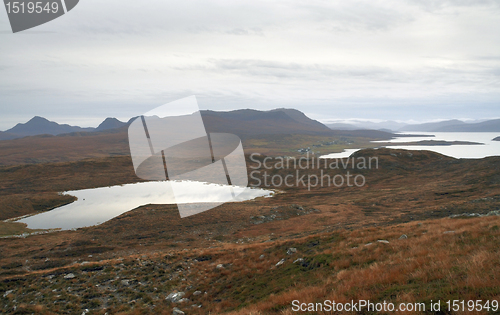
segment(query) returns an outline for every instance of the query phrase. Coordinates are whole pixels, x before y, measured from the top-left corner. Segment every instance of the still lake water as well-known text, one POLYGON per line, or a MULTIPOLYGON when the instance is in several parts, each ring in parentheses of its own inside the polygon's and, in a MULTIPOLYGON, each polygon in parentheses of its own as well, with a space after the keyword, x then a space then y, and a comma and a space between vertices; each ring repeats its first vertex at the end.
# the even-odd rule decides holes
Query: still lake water
MULTIPOLYGON (((396 139, 380 141, 373 141, 373 143, 388 142, 396 144, 399 143, 424 141, 433 140, 437 141, 441 140, 448 141, 463 141, 483 143, 483 145, 464 145, 430 146, 414 145, 408 146, 398 145, 384 146, 386 147, 396 149, 419 150, 427 150, 437 152, 441 154, 456 158, 483 158, 489 156, 500 156, 500 141, 492 141, 493 138, 500 136, 500 133, 478 132, 462 133, 458 132, 406 132, 403 134, 423 135, 427 137, 396 137, 396 139), (428 137, 429 135, 433 135, 435 137, 428 137)), ((348 149, 343 152, 320 156, 322 158, 346 158, 360 149, 348 149)))
MULTIPOLYGON (((126 212, 147 204, 172 204, 211 203, 219 203, 227 200, 227 186, 188 181, 163 181, 161 182, 147 182, 65 192, 67 194, 77 197, 78 200, 70 204, 39 214, 21 219, 16 222, 25 223, 32 229, 55 229, 59 228, 65 230, 96 225, 103 223, 126 212), (174 184, 178 190, 186 191, 185 195, 173 195, 172 188, 174 184)), ((236 197, 233 201, 241 201, 254 199, 258 197, 270 197, 274 192, 267 190, 232 186, 236 197)))

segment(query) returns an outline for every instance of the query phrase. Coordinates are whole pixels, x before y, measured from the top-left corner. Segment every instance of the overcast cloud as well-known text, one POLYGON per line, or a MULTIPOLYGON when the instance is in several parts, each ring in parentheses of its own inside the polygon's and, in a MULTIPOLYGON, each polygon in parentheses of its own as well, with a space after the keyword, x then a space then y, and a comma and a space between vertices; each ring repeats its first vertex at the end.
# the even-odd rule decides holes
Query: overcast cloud
POLYGON ((500 1, 476 0, 437 1, 431 0, 349 1, 180 1, 148 0, 140 1, 96 0, 81 0, 77 7, 63 17, 28 31, 12 34, 5 10, 0 8, 0 101, 2 112, 0 131, 38 115, 62 122, 93 127, 109 115, 124 120, 175 99, 196 94, 202 108, 216 110, 244 108, 267 109, 292 106, 319 120, 360 118, 425 121, 436 119, 461 118, 475 119, 500 117, 500 1))

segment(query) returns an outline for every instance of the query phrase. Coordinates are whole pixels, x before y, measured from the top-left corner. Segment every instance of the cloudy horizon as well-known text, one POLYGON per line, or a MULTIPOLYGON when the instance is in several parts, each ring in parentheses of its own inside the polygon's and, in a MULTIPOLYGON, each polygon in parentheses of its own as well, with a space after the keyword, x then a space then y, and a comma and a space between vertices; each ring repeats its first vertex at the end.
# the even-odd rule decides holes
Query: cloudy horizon
POLYGON ((424 122, 457 118, 474 120, 500 118, 500 2, 485 0, 455 0, 355 1, 351 2, 331 1, 246 2, 204 1, 177 2, 154 0, 135 2, 85 0, 63 17, 28 31, 12 34, 5 10, 0 10, 0 102, 2 106, 1 130, 6 130, 37 115, 62 123, 84 126, 95 126, 108 116, 125 120, 173 100, 195 94, 201 108, 214 110, 295 108, 322 122, 358 119, 424 122))

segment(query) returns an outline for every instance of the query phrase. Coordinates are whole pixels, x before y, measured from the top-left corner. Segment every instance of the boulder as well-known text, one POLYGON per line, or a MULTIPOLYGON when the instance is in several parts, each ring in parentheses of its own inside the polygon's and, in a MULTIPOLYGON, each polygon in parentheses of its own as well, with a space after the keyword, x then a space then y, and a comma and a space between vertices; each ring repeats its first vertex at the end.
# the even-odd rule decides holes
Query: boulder
POLYGON ((72 273, 70 273, 66 275, 65 274, 64 279, 71 279, 75 278, 75 275, 72 273))
POLYGON ((185 293, 183 292, 172 292, 165 298, 167 301, 175 303, 179 301, 184 297, 185 293))

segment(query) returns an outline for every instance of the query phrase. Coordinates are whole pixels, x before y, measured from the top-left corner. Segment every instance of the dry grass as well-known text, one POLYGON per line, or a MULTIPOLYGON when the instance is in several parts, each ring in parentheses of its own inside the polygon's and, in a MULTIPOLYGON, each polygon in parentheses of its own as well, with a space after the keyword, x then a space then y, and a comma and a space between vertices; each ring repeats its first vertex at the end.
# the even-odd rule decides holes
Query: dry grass
MULTIPOLYGON (((292 188, 274 197, 239 203, 229 203, 192 217, 180 219, 175 205, 148 205, 126 213, 99 226, 29 237, 25 239, 0 239, 0 293, 11 289, 16 291, 0 301, 0 305, 15 306, 27 313, 70 314, 89 308, 95 313, 170 314, 176 305, 189 314, 291 314, 291 302, 295 299, 314 302, 330 299, 341 301, 368 299, 375 301, 412 302, 454 298, 465 299, 498 299, 500 292, 498 255, 499 223, 497 217, 448 219, 448 215, 466 212, 486 213, 500 207, 500 158, 459 161, 431 153, 382 150, 377 151, 382 169, 366 172, 367 186, 360 189, 292 188), (165 296, 174 291, 183 291, 192 302, 177 304, 165 302, 165 296), (258 224, 250 217, 273 215, 278 218, 258 224), (62 279, 68 272, 74 272, 78 278, 71 280, 62 279), (120 283, 122 279, 134 279, 133 285, 125 286, 120 283), (291 246, 299 251, 291 256, 286 253, 291 246), (298 257, 304 258, 304 264, 292 263, 298 257), (204 305, 201 309, 190 308, 191 303, 204 305), (274 266, 284 257, 287 261, 279 267, 274 266), (194 296, 195 289, 208 293, 194 296), (397 239, 403 234, 409 235, 407 240, 397 239), (385 238, 389 244, 376 241, 385 238)), ((111 158, 49 164, 2 167, 0 202, 5 199, 7 209, 31 212, 60 202, 55 191, 77 189, 135 181, 129 157, 111 158)))
POLYGON ((376 231, 370 229, 349 234, 343 241, 333 248, 323 251, 332 257, 344 257, 332 261, 321 277, 321 283, 313 286, 302 285, 277 295, 272 296, 254 305, 228 314, 289 314, 293 300, 304 302, 321 302, 327 299, 342 302, 364 299, 376 302, 385 301, 396 303, 421 302, 428 303, 432 300, 445 301, 451 299, 474 300, 491 300, 500 298, 500 263, 500 252, 497 245, 500 238, 498 226, 500 221, 499 217, 486 217, 488 218, 461 220, 445 219, 425 222, 421 227, 416 224, 407 224, 376 231), (389 239, 391 244, 377 243, 352 249, 349 244, 367 244, 378 238, 389 239), (394 233, 407 233, 412 231, 407 240, 394 239, 394 233), (447 231, 454 231, 454 233, 442 233, 447 231), (346 265, 345 260, 351 262, 346 265), (284 307, 278 310, 277 306, 284 307))

